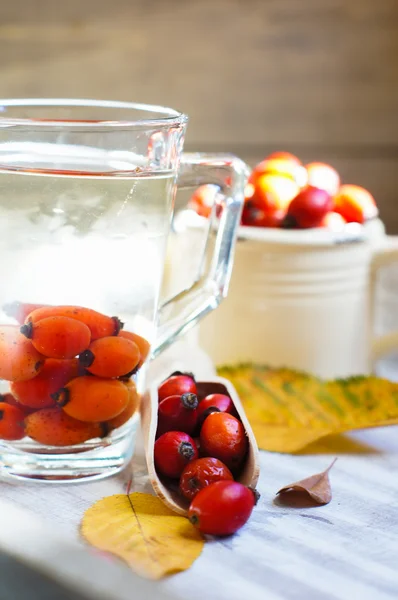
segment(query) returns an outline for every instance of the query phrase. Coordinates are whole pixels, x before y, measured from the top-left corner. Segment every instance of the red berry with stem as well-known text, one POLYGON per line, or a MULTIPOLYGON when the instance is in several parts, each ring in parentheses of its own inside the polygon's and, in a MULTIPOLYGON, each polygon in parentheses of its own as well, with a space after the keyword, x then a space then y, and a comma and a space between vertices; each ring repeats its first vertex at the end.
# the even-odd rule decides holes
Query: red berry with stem
POLYGON ((333 209, 333 200, 329 193, 325 190, 316 188, 311 186, 308 186, 298 194, 291 202, 288 208, 286 216, 282 224, 283 228, 309 228, 318 227, 327 213, 333 209))
POLYGON ((216 458, 209 457, 205 457, 193 461, 186 466, 181 476, 179 488, 181 494, 190 501, 195 497, 200 490, 217 481, 226 480, 234 481, 232 474, 226 465, 216 458))
POLYGON ((197 388, 195 380, 192 374, 179 373, 171 376, 160 385, 158 389, 158 394, 159 402, 170 396, 177 395, 181 395, 185 393, 190 393, 197 394, 197 388))
POLYGON ((196 426, 197 420, 197 415, 198 399, 196 395, 192 393, 183 393, 185 394, 169 396, 160 402, 158 410, 158 426, 157 435, 161 435, 166 432, 171 430, 184 432, 190 434, 192 434, 196 426))
POLYGON ((193 439, 187 433, 176 431, 169 431, 157 439, 154 446, 154 459, 156 468, 159 474, 172 478, 179 478, 186 465, 190 462, 198 457, 198 451, 193 439))
POLYGON ((217 458, 223 462, 233 471, 238 469, 241 465, 245 457, 247 451, 248 443, 245 431, 241 422, 236 418, 228 413, 218 412, 212 412, 205 420, 202 426, 200 434, 201 453, 207 456, 211 456, 217 458))
POLYGON ((235 410, 234 405, 230 397, 224 394, 219 394, 215 393, 207 396, 201 401, 198 407, 197 415, 198 423, 202 424, 204 420, 207 416, 213 412, 225 412, 230 414, 234 414, 235 410))
POLYGON ((188 517, 191 523, 203 533, 211 535, 224 536, 233 534, 247 522, 260 495, 256 491, 237 482, 231 481, 218 481, 204 488, 195 496, 189 508, 188 517))

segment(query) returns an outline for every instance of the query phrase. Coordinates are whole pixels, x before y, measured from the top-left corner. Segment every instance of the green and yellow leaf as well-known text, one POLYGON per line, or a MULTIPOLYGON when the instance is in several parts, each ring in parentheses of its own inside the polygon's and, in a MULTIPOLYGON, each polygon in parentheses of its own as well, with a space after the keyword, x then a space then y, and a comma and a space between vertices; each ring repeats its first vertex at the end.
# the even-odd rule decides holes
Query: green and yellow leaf
POLYGON ((394 424, 398 424, 398 384, 372 376, 326 381, 305 373, 283 368, 273 369, 266 366, 253 364, 233 365, 218 368, 218 373, 231 381, 239 394, 260 448, 264 450, 290 453, 299 451, 311 443, 328 435, 346 432, 350 430, 394 424))

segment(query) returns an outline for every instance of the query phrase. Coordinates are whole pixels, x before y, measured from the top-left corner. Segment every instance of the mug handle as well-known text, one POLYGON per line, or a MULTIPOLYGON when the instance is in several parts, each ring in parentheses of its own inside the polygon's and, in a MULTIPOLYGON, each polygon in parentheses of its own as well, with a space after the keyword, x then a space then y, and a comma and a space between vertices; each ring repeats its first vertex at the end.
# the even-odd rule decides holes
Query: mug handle
MULTIPOLYGON (((372 260, 371 269, 371 274, 373 301, 374 303, 374 295, 377 271, 384 266, 390 265, 396 262, 398 263, 398 236, 386 236, 381 246, 378 246, 375 250, 372 260)), ((376 338, 372 341, 371 355, 372 365, 374 366, 377 360, 394 350, 398 350, 398 331, 394 331, 376 338)))
POLYGON ((244 191, 250 171, 245 163, 233 155, 193 153, 183 153, 179 169, 177 185, 183 188, 197 187, 204 184, 215 184, 220 192, 214 195, 214 202, 209 220, 207 238, 199 269, 192 285, 167 300, 159 307, 157 336, 152 348, 151 358, 155 358, 182 334, 186 333, 207 314, 217 307, 227 294, 232 270, 235 245, 244 201, 244 191), (216 209, 220 205, 223 210, 216 228, 216 209), (216 231, 214 249, 211 255, 210 237, 216 231))

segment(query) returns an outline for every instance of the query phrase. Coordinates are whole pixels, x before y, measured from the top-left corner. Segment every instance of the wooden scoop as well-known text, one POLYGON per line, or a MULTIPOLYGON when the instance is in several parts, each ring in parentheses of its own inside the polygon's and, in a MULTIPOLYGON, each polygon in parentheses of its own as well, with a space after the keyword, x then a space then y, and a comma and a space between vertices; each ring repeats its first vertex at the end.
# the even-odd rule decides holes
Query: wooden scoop
MULTIPOLYGON (((157 386, 153 386, 149 392, 143 397, 141 404, 141 417, 146 456, 147 466, 152 487, 159 498, 172 510, 182 515, 187 515, 189 502, 178 493, 177 486, 173 489, 160 478, 156 471, 154 461, 154 448, 158 417, 158 397, 157 386)), ((211 381, 197 382, 199 400, 210 394, 217 393, 225 394, 230 396, 247 434, 249 450, 242 472, 237 480, 247 486, 256 487, 259 475, 259 464, 258 447, 253 433, 236 390, 228 380, 220 377, 214 377, 211 381)))

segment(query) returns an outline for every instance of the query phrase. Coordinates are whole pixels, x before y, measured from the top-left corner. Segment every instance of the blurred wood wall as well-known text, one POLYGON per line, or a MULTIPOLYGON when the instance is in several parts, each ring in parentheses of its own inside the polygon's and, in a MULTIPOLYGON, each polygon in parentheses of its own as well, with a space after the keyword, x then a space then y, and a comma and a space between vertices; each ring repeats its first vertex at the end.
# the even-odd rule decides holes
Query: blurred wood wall
POLYGON ((398 232, 398 0, 23 0, 0 0, 0 96, 52 96, 109 98, 166 104, 187 112, 191 118, 186 144, 187 149, 235 152, 252 165, 271 150, 283 149, 298 153, 303 160, 327 160, 337 167, 346 181, 365 185, 375 194, 390 232, 398 232))

